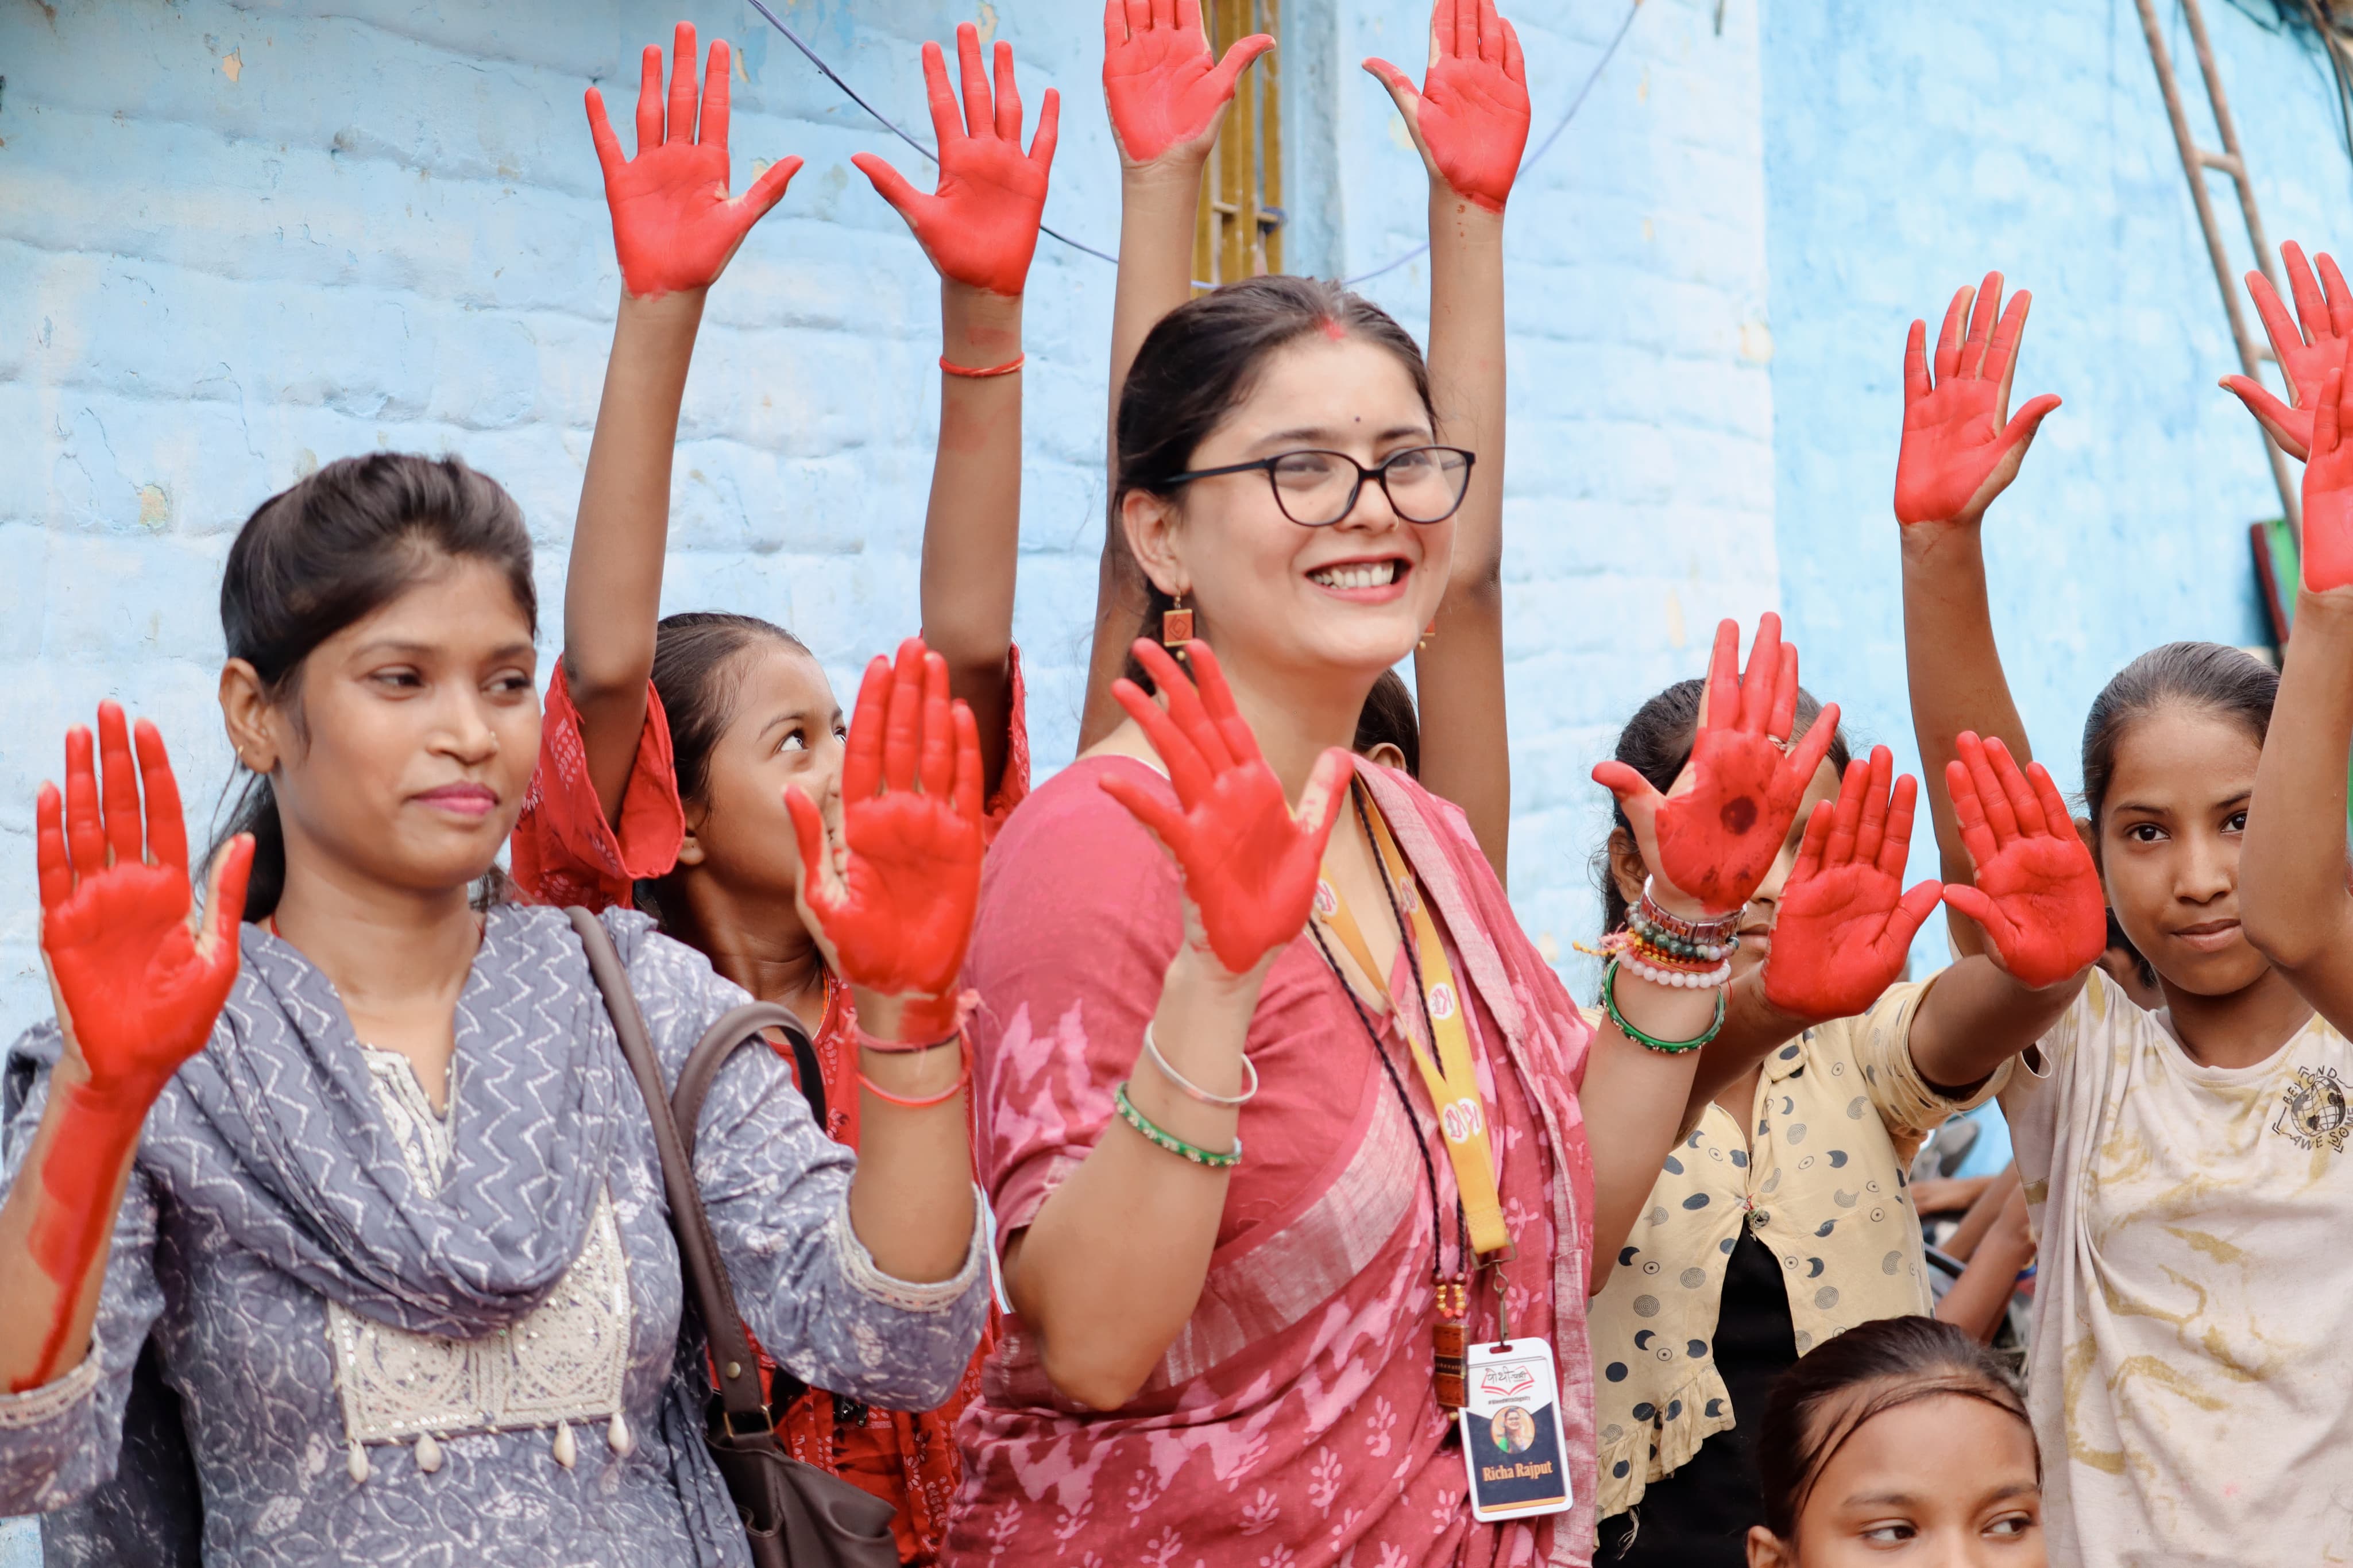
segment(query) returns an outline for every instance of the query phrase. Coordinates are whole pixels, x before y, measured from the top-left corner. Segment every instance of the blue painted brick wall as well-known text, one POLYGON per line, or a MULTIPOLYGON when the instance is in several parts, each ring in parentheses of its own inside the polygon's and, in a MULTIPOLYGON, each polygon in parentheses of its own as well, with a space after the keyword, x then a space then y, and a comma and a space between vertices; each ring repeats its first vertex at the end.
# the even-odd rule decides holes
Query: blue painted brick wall
MULTIPOLYGON (((2247 645, 2264 640, 2245 526, 2280 509, 2253 423, 2215 382, 2239 366, 2133 0, 2054 0, 2031 6, 1960 8, 1883 0, 1766 0, 1764 61, 1778 530, 1787 613, 1814 689, 1842 701, 1859 739, 1888 742, 1913 769, 1892 506, 1905 326, 1917 315, 1934 330, 1954 289, 1998 268, 2035 296, 2014 401, 2049 390, 2064 397, 1986 529, 1992 605, 2008 671, 2036 751, 2065 790, 2078 787, 2082 719, 2101 685, 2136 654, 2176 637, 2247 645)), ((2270 238, 2345 251, 2353 169, 2318 58, 2250 20, 2269 0, 2205 0, 2202 6, 2270 238)), ((2178 0, 2157 3, 2200 138, 2216 146, 2178 0)), ((2229 180, 2208 176, 2236 271, 2253 260, 2229 180)), ((1917 957, 1941 963, 1944 938, 1933 921, 1917 957)), ((1915 847, 1913 875, 1935 873, 1926 833, 1915 847)))
MULTIPOLYGON (((754 234, 714 297, 685 405, 667 605, 740 605, 783 618, 812 641, 846 692, 860 661, 914 625, 916 548, 934 428, 935 281, 911 238, 847 162, 860 149, 917 164, 737 0, 557 4, 60 0, 0 14, 0 1013, 23 1021, 47 1005, 33 946, 30 803, 64 728, 111 694, 166 725, 201 817, 227 772, 216 707, 217 563, 248 510, 322 460, 375 447, 455 450, 508 484, 532 521, 552 618, 608 338, 617 278, 579 93, 597 80, 626 116, 638 49, 681 14, 742 46, 733 141, 740 164, 796 152, 809 161, 780 210, 754 234)), ((1716 34, 1712 0, 1651 0, 1588 103, 1512 208, 1511 693, 1520 809, 1514 887, 1528 923, 1564 948, 1593 921, 1584 862, 1602 811, 1584 772, 1631 702, 1690 665, 1717 614, 1753 615, 1775 595, 1757 20, 1743 2, 1716 34)), ((1026 505, 1018 628, 1029 661, 1039 759, 1069 757, 1100 533, 1108 266, 1046 242, 1033 274, 1026 505)), ((1422 238, 1421 178, 1399 122, 1357 60, 1382 52, 1413 68, 1425 53, 1423 0, 1293 0, 1285 50, 1294 266, 1350 274, 1388 261, 1422 238)), ((970 18, 1018 46, 1030 102, 1050 84, 1067 99, 1049 221, 1105 249, 1115 244, 1116 174, 1097 88, 1100 12, 1092 1, 798 0, 780 11, 875 101, 924 133, 916 44, 970 18)), ((1625 12, 1520 5, 1540 132, 1556 121, 1625 12)), ((1368 286, 1419 331, 1428 276, 1417 264, 1368 286)))

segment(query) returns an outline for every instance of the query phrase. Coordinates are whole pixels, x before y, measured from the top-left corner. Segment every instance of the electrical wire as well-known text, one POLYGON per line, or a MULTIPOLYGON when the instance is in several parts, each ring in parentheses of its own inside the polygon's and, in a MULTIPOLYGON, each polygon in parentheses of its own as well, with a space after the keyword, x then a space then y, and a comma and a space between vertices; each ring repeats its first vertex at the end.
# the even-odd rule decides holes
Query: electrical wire
MULTIPOLYGON (((762 0, 746 2, 849 99, 924 158, 936 164, 938 155, 869 101, 762 0)), ((1628 34, 1641 9, 1641 0, 1631 0, 1625 16, 1592 69, 1557 122, 1536 147, 1523 158, 1519 172, 1524 174, 1546 154, 1577 113, 1628 34)), ((1383 265, 1344 280, 1350 288, 1385 275, 1412 262, 1429 252, 1427 241, 1383 265)), ((1117 257, 1040 224, 1040 233, 1072 249, 1116 266, 1117 257)), ((1197 280, 1196 287, 1210 287, 1197 280)))
MULTIPOLYGON (((750 5, 776 29, 829 80, 867 113, 934 165, 939 161, 935 151, 927 147, 871 103, 761 0, 747 0, 750 5)), ((1118 258, 1062 234, 1041 223, 1040 232, 1071 248, 1115 265, 1118 258)))
MULTIPOLYGON (((1514 179, 1527 172, 1546 154, 1579 110, 1626 37, 1641 9, 1641 0, 1634 0, 1588 76, 1570 101, 1564 114, 1536 147, 1524 156, 1514 179)), ((1430 247, 1426 241, 1385 265, 1343 280, 1350 288, 1383 276, 1426 255, 1430 247)))

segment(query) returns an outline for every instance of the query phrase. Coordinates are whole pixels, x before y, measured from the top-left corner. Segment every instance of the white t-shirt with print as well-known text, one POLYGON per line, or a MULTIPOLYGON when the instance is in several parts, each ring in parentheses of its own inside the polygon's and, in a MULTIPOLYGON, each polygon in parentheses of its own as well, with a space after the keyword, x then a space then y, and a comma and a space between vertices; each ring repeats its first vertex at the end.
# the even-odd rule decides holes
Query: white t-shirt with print
POLYGON ((2084 991, 2001 1093, 2040 1248, 2030 1404, 2042 1448, 2051 1561, 2095 1567, 2353 1563, 2353 1046, 2318 1016, 2264 1063, 2240 1068, 2204 1068, 2190 1058, 2165 1026, 2095 968, 2084 991))

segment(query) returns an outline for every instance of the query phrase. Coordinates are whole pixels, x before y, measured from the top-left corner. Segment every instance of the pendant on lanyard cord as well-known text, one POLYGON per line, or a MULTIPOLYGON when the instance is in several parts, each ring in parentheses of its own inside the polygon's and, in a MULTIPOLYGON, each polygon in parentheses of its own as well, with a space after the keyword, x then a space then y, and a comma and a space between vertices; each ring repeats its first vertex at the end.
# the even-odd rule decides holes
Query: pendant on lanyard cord
MULTIPOLYGON (((1392 1010, 1437 1111, 1477 1266, 1493 1270, 1497 1299, 1499 1340, 1508 1340, 1503 1266, 1515 1255, 1502 1213, 1483 1097, 1479 1088, 1461 996, 1437 929, 1384 819, 1367 810, 1360 784, 1350 792, 1357 816, 1382 863, 1384 887, 1412 973, 1435 1055, 1409 1027, 1392 996, 1392 1010)), ((1461 1405, 1468 1296, 1465 1279, 1436 1279, 1439 1310, 1434 1349, 1440 1403, 1451 1411, 1461 1405)), ((1337 936, 1369 980, 1388 991, 1387 978, 1374 962, 1363 932, 1327 873, 1317 887, 1315 916, 1337 936)))

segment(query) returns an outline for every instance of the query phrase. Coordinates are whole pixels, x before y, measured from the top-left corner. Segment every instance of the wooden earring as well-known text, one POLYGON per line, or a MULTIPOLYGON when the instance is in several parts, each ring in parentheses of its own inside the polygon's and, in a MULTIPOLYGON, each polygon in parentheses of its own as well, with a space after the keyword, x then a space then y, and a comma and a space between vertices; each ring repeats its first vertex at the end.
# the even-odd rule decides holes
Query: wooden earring
POLYGON ((1179 652, 1195 636, 1195 616, 1193 610, 1185 606, 1181 591, 1175 597, 1175 604, 1163 613, 1160 640, 1164 647, 1179 652))

